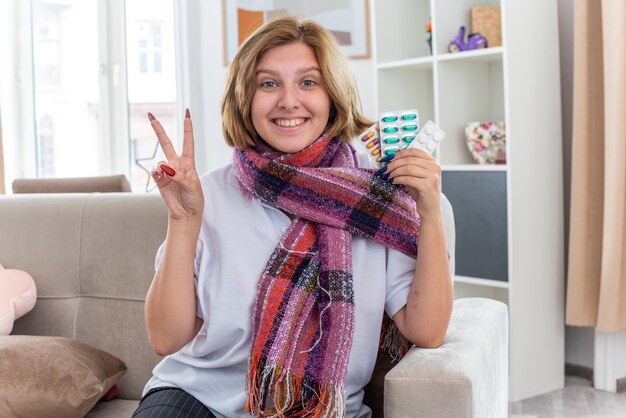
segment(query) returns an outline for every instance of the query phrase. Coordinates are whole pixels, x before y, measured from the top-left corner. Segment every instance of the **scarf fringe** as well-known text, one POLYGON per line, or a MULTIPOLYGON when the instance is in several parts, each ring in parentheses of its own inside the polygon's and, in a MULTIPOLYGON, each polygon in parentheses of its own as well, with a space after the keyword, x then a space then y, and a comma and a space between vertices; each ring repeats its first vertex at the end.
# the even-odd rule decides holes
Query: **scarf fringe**
POLYGON ((392 362, 398 362, 408 351, 412 345, 401 333, 393 321, 389 316, 384 315, 383 324, 382 323, 379 351, 389 356, 392 362))
POLYGON ((294 376, 288 372, 282 372, 276 367, 267 366, 263 367, 259 358, 255 358, 250 364, 247 381, 248 398, 245 409, 246 412, 255 416, 267 418, 307 417, 316 418, 345 418, 345 403, 343 387, 332 383, 325 383, 311 382, 299 377, 294 376), (267 404, 271 401, 271 406, 267 404))

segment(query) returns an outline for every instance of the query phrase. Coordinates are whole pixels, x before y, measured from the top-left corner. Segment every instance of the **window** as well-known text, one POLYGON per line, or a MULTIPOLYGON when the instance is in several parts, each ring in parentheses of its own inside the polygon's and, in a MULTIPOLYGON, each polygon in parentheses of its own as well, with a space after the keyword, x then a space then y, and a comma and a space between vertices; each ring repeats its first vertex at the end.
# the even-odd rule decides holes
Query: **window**
POLYGON ((60 3, 48 0, 34 0, 32 8, 33 76, 33 91, 37 160, 36 168, 38 177, 64 177, 97 175, 100 168, 98 149, 99 64, 98 53, 98 9, 97 0, 89 0, 60 3))
MULTIPOLYGON (((161 58, 162 51, 161 50, 162 41, 161 36, 162 26, 166 23, 162 20, 157 22, 141 21, 135 22, 137 27, 139 70, 142 73, 149 73, 147 72, 159 73, 162 71, 161 58)), ((137 18, 128 12, 127 18, 131 24, 130 20, 137 18)), ((164 21, 168 17, 164 15, 163 17, 164 21)))
POLYGON ((129 180, 134 190, 150 190, 155 187, 148 172, 160 161, 165 159, 161 151, 153 131, 148 122, 147 113, 151 112, 159 119, 176 147, 177 127, 181 115, 176 115, 176 98, 177 94, 176 83, 173 15, 174 11, 173 0, 146 1, 142 0, 126 0, 127 71, 131 167, 129 180))
MULTIPOLYGON (((134 191, 142 191, 153 188, 149 172, 163 157, 147 118, 147 111, 157 116, 174 142, 178 139, 177 127, 182 115, 176 115, 177 90, 176 85, 174 29, 174 1, 169 0, 31 0, 32 71, 32 102, 35 137, 33 142, 36 155, 23 157, 36 159, 35 172, 25 176, 52 177, 80 177, 123 173, 128 176, 134 191)), ((29 52, 24 50, 23 54, 28 57, 29 52)))

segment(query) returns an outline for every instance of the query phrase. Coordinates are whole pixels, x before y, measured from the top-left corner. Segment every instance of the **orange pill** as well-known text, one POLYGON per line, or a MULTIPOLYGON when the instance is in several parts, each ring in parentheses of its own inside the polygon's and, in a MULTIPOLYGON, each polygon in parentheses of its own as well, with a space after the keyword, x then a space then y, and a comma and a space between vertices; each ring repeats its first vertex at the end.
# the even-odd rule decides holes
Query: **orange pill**
POLYGON ((379 139, 376 139, 372 141, 366 145, 367 148, 371 148, 373 147, 379 143, 379 139))
POLYGON ((370 139, 370 138, 374 136, 374 132, 372 131, 369 132, 360 139, 364 142, 365 142, 370 139))
POLYGON ((380 148, 379 146, 378 148, 377 148, 371 152, 372 155, 376 155, 380 154, 381 149, 380 148))

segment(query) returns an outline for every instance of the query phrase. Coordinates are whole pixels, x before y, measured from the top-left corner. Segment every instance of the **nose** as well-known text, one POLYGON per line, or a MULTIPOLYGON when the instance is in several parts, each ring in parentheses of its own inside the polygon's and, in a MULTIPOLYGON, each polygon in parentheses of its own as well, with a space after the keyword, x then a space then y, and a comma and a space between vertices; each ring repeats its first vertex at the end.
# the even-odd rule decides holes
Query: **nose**
POLYGON ((299 102, 297 88, 290 86, 282 86, 281 91, 278 104, 280 108, 285 110, 294 109, 298 108, 299 102))

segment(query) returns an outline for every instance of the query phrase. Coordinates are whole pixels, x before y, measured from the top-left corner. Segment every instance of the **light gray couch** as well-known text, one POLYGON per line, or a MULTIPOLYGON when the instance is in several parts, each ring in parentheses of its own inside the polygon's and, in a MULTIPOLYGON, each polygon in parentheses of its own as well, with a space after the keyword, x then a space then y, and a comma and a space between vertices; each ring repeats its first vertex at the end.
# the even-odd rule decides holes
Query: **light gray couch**
MULTIPOLYGON (((166 233, 167 211, 159 196, 127 193, 90 194, 37 194, 0 196, 0 260, 5 267, 25 270, 34 277, 38 292, 38 300, 34 309, 15 323, 13 334, 50 335, 70 337, 102 349, 122 359, 128 365, 129 371, 119 382, 120 395, 118 399, 96 405, 87 417, 130 417, 140 398, 142 389, 159 357, 152 350, 148 343, 143 314, 145 296, 154 273, 154 256, 166 233)), ((385 376, 385 417, 502 418, 507 414, 508 329, 507 310, 504 304, 488 299, 473 298, 456 300, 451 323, 444 345, 435 350, 413 349, 385 376)), ((454 242, 453 218, 446 199, 447 237, 449 242, 454 242)), ((453 264, 454 245, 450 249, 453 264)))

